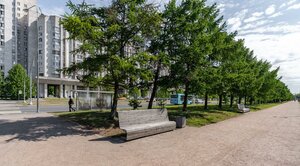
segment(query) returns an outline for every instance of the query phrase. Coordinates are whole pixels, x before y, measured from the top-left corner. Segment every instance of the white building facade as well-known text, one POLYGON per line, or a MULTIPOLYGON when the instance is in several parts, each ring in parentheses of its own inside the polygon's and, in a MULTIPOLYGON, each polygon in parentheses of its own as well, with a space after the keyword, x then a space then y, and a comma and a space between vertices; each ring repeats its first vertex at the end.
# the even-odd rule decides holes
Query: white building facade
POLYGON ((21 64, 26 70, 28 75, 35 81, 37 74, 37 60, 39 65, 40 87, 40 96, 43 97, 53 96, 58 97, 68 97, 69 95, 73 95, 73 91, 79 86, 79 89, 84 89, 83 85, 77 80, 75 75, 69 76, 64 74, 59 70, 69 66, 82 60, 83 56, 69 53, 76 48, 81 43, 66 39, 68 34, 59 23, 61 18, 56 16, 44 16, 39 10, 37 4, 37 0, 0 0, 0 69, 7 77, 8 72, 13 66, 15 64, 21 64))
POLYGON ((28 55, 37 53, 36 47, 35 49, 31 44, 37 43, 36 22, 38 15, 36 8, 37 3, 36 0, 0 0, 0 68, 7 76, 9 70, 11 69, 13 65, 18 63, 23 65, 25 69, 28 69, 28 65, 32 62, 29 61, 28 55), (31 10, 25 10, 31 8, 31 10))
POLYGON ((77 90, 79 85, 79 89, 84 89, 78 79, 76 79, 76 75, 66 75, 60 70, 67 67, 74 63, 81 62, 83 57, 83 56, 70 53, 74 50, 81 44, 73 40, 68 40, 68 34, 59 23, 61 18, 57 16, 51 16, 41 15, 38 20, 38 55, 40 86, 40 96, 46 98, 50 96, 65 98, 69 96, 73 96, 75 94, 73 92, 77 90))

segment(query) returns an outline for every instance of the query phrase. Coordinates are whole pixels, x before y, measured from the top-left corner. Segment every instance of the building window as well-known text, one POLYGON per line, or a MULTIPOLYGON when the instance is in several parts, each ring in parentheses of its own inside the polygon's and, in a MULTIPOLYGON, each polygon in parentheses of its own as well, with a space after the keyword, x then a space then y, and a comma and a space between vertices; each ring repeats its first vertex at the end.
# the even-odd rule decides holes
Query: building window
POLYGON ((17 2, 17 5, 20 6, 20 2, 17 2))
POLYGON ((20 13, 17 13, 17 17, 20 17, 20 13))
POLYGON ((4 23, 0 23, 0 27, 4 27, 4 23))
POLYGON ((24 8, 27 8, 27 4, 24 4, 24 8))
POLYGON ((39 30, 42 30, 42 26, 39 26, 39 30))
POLYGON ((39 50, 39 54, 42 54, 42 50, 39 50))
POLYGON ((4 35, 1 35, 1 39, 4 39, 4 35))
POLYGON ((54 50, 53 49, 52 54, 59 55, 60 55, 60 51, 54 50))
POLYGON ((4 5, 0 4, 0 8, 3 9, 4 9, 4 5))
POLYGON ((42 38, 39 38, 39 42, 42 42, 43 41, 42 38))
POLYGON ((20 11, 20 8, 18 6, 17 11, 20 11))
POLYGON ((4 46, 4 42, 2 40, 0 43, 1 46, 4 46))

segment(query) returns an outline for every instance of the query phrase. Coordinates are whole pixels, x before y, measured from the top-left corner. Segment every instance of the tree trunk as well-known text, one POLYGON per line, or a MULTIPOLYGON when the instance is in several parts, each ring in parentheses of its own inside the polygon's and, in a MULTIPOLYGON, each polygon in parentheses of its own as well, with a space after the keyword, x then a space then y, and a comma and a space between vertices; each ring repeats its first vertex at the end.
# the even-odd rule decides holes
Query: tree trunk
POLYGON ((158 80, 161 68, 161 59, 158 64, 157 69, 155 75, 153 86, 153 87, 150 99, 148 106, 148 109, 152 109, 154 98, 155 98, 158 87, 158 80))
POLYGON ((242 98, 240 96, 238 99, 238 104, 242 104, 241 103, 242 98))
POLYGON ((232 93, 230 97, 230 106, 232 109, 233 105, 234 97, 232 93))
POLYGON ((204 109, 207 110, 208 110, 208 94, 209 93, 205 92, 205 102, 204 109))
POLYGON ((188 101, 189 87, 189 82, 187 81, 185 85, 185 91, 184 95, 185 93, 184 98, 183 107, 182 111, 184 112, 187 111, 187 106, 188 102, 186 101, 188 101))
POLYGON ((250 101, 250 105, 252 105, 254 100, 253 99, 251 96, 250 101))
POLYGON ((119 84, 118 82, 115 82, 114 86, 114 90, 113 103, 111 109, 111 113, 110 118, 113 119, 116 117, 117 110, 118 98, 119 84))
POLYGON ((219 95, 219 109, 222 109, 222 99, 223 101, 222 97, 224 97, 221 95, 223 94, 219 95))
POLYGON ((248 104, 247 103, 247 97, 245 95, 244 100, 244 105, 248 104))

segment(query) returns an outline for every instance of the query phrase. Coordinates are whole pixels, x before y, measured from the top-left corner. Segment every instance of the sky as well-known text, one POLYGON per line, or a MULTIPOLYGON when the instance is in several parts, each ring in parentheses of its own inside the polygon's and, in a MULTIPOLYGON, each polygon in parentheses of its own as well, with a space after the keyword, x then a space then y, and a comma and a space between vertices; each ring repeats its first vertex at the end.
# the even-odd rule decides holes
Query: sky
MULTIPOLYGON (((228 31, 231 32, 237 30, 238 32, 237 39, 245 39, 245 43, 247 47, 253 50, 255 55, 260 59, 267 60, 273 65, 273 69, 280 67, 279 76, 282 76, 282 81, 287 84, 292 93, 300 93, 300 0, 207 0, 207 4, 217 3, 220 13, 224 18, 228 25, 228 31)), ((53 15, 63 15, 68 9, 64 6, 68 0, 38 0, 38 4, 41 8, 44 14, 53 15)), ((108 0, 86 0, 86 2, 98 5, 107 5, 108 0)), ((152 0, 152 1, 162 5, 168 0, 152 0)), ((71 0, 74 2, 82 2, 82 0, 71 0)))

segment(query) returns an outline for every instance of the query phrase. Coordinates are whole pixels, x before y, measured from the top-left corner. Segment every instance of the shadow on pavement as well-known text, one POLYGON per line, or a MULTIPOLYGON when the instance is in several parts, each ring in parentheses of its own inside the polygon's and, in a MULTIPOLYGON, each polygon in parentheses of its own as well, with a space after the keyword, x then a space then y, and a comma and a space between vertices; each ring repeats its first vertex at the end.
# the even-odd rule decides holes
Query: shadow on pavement
POLYGON ((1 120, 0 123, 0 137, 3 136, 12 137, 4 141, 9 142, 14 140, 33 141, 45 141, 50 138, 54 137, 58 137, 74 135, 77 135, 86 136, 95 134, 91 131, 86 131, 82 130, 79 126, 73 123, 68 122, 56 117, 35 117, 31 118, 26 118, 21 120, 15 121, 6 121, 1 120))
POLYGON ((121 144, 126 142, 125 139, 124 139, 121 137, 101 137, 103 138, 99 138, 90 140, 88 141, 101 141, 110 142, 114 144, 121 144))

